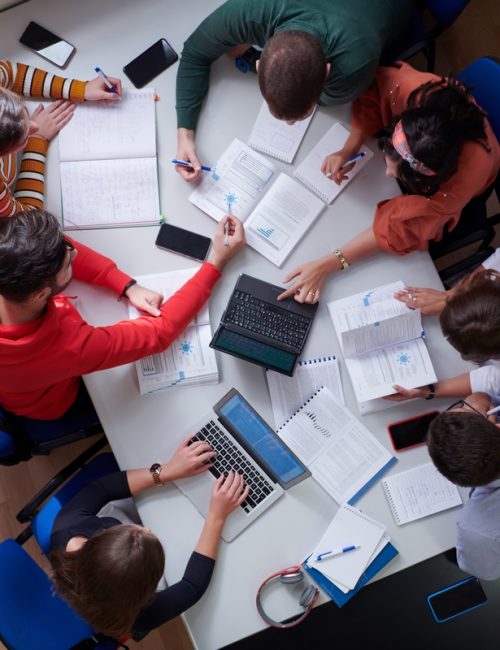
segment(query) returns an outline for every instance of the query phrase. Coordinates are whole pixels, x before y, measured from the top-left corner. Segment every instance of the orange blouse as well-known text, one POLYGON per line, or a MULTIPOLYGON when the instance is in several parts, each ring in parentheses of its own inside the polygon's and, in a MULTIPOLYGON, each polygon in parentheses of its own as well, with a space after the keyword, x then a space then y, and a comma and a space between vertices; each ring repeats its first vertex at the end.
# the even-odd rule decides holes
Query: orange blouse
MULTIPOLYGON (((429 240, 441 240, 445 225, 451 230, 457 225, 462 210, 469 201, 483 192, 494 182, 500 167, 500 147, 490 124, 485 121, 488 151, 483 145, 476 142, 466 142, 460 156, 456 173, 440 186, 439 190, 431 197, 416 195, 400 195, 380 202, 377 206, 372 227, 377 242, 381 249, 396 254, 403 255, 415 250, 427 250, 429 240)), ((440 79, 436 75, 418 71, 405 63, 399 62, 392 67, 380 67, 369 90, 353 102, 352 126, 362 130, 370 136, 375 136, 381 128, 389 126, 393 116, 401 114, 406 108, 409 94, 421 84, 440 79)))

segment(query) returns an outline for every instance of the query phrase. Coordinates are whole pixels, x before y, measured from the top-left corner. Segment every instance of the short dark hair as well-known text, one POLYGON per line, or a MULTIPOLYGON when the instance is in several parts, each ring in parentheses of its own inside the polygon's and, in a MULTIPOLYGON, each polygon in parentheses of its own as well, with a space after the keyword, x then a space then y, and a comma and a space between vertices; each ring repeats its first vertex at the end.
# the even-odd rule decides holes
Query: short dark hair
POLYGON ((470 412, 446 411, 437 416, 430 425, 428 435, 428 447, 429 453, 435 465, 441 474, 455 484, 467 487, 474 487, 488 484, 500 477, 500 430, 487 418, 475 413, 470 412))
POLYGON ((107 529, 88 539, 79 550, 71 552, 63 550, 52 551, 49 557, 52 565, 52 575, 58 592, 95 630, 117 640, 132 632, 133 625, 142 608, 153 598, 159 581, 164 573, 165 555, 161 544, 157 537, 150 532, 132 525, 118 525, 107 529))
POLYGON ((296 30, 285 30, 272 36, 264 47, 259 63, 258 74, 260 90, 273 115, 279 119, 292 120, 303 118, 308 112, 319 100, 324 86, 326 74, 326 60, 321 46, 317 39, 307 32, 296 30))
POLYGON ((18 213, 10 218, 0 219, 0 295, 11 302, 23 302, 34 292, 51 285, 55 282, 55 277, 62 267, 65 259, 68 247, 57 218, 44 210, 32 210, 18 213))
POLYGON ((22 99, 12 91, 4 88, 0 88, 0 155, 6 154, 13 150, 17 144, 25 134, 25 124, 22 119, 24 105, 22 99))
POLYGON ((486 134, 484 123, 486 115, 472 100, 468 89, 452 78, 441 78, 440 80, 423 84, 415 89, 409 96, 406 110, 400 115, 394 117, 389 128, 383 131, 379 139, 379 148, 398 164, 398 178, 405 190, 411 194, 431 196, 438 190, 441 184, 447 180, 456 172, 460 155, 464 144, 468 141, 479 142, 488 149, 485 142, 486 134), (416 159, 435 172, 434 176, 424 175, 413 169, 407 161, 402 158, 392 145, 392 138, 395 126, 400 120, 412 155, 416 159))
POLYGON ((466 278, 457 286, 455 291, 449 298, 440 316, 441 327, 444 335, 453 347, 458 350, 464 359, 478 363, 482 363, 489 359, 500 356, 500 274, 491 270, 484 270, 475 273, 466 278))

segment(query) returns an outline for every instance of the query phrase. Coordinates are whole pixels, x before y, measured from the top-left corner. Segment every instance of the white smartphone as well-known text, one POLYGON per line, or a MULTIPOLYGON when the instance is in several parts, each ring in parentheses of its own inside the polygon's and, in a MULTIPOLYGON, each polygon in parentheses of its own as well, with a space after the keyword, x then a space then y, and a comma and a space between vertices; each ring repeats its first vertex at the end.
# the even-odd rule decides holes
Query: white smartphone
POLYGON ((32 21, 25 30, 19 40, 22 44, 28 47, 47 60, 59 67, 64 68, 76 50, 73 45, 32 21))

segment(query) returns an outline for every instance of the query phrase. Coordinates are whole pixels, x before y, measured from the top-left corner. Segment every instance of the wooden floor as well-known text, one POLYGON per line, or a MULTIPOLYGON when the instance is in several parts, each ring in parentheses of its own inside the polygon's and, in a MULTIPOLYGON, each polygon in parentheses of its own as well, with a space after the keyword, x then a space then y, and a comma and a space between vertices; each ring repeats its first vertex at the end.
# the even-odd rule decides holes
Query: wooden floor
MULTIPOLYGON (((459 71, 478 56, 493 55, 500 57, 500 16, 498 0, 472 0, 457 21, 439 40, 437 55, 437 71, 442 74, 459 71)), ((35 458, 29 462, 10 468, 0 467, 0 539, 16 536, 23 528, 14 520, 16 513, 42 485, 62 467, 79 453, 88 443, 83 442, 55 451, 49 456, 35 458)), ((147 650, 189 650, 193 647, 186 632, 181 620, 177 619, 153 632, 140 644, 131 643, 129 647, 147 650)), ((29 541, 25 547, 30 554, 43 568, 48 569, 47 560, 42 556, 34 541, 29 541)), ((416 61, 415 66, 420 67, 416 61)))

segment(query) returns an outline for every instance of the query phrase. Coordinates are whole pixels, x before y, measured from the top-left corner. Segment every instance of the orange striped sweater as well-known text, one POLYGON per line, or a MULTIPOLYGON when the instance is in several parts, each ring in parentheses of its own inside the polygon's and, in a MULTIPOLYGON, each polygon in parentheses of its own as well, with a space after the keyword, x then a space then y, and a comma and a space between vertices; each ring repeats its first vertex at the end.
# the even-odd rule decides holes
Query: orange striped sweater
MULTIPOLYGON (((12 187, 16 178, 17 159, 15 153, 0 157, 0 217, 9 217, 20 211, 43 207, 44 193, 44 179, 46 155, 49 142, 43 138, 33 136, 29 138, 22 156, 19 174, 13 191, 12 187)), ((78 102, 84 101, 85 82, 63 78, 40 69, 20 63, 14 64, 9 61, 0 60, 0 87, 7 88, 18 94, 28 97, 59 99, 63 98, 78 102)))

